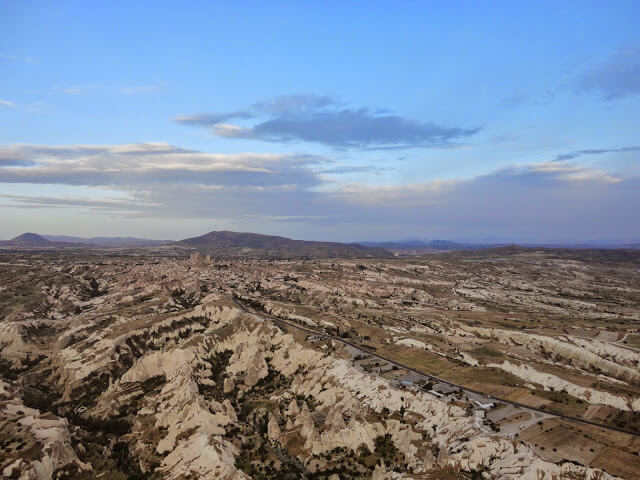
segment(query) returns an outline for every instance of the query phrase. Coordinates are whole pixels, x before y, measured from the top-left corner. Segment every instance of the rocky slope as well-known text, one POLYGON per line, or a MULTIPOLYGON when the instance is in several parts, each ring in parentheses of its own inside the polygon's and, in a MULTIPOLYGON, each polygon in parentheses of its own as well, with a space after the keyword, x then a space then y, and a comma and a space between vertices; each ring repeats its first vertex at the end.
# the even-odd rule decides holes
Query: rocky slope
MULTIPOLYGON (((408 389, 357 367, 343 345, 333 341, 315 344, 296 331, 288 331, 236 307, 230 295, 243 294, 292 281, 277 278, 275 269, 256 281, 257 263, 228 265, 195 256, 188 261, 157 259, 31 259, 27 263, 13 258, 2 265, 5 298, 0 295, 0 472, 7 478, 33 479, 66 478, 338 479, 357 478, 488 478, 538 480, 615 477, 599 469, 567 461, 552 462, 544 458, 527 442, 487 433, 461 401, 442 399, 418 389, 408 389)), ((594 343, 592 348, 633 370, 637 357, 594 343)), ((449 324, 456 335, 485 334, 449 324)), ((399 339, 403 348, 420 349, 424 344, 399 339)), ((398 325, 389 327, 394 335, 411 331, 398 325)), ((311 321, 329 327, 338 323, 319 318, 311 321)), ((304 323, 305 315, 292 314, 291 319, 304 323)), ((274 304, 272 311, 283 315, 287 312, 274 304)), ((308 280, 306 289, 313 290, 314 281, 308 280)))

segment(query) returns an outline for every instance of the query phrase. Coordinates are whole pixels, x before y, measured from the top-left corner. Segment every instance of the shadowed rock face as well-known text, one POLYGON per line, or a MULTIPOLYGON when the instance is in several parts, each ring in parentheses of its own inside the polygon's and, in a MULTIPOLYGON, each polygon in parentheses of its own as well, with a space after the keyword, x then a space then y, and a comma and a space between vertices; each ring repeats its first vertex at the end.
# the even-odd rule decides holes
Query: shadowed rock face
MULTIPOLYGON (((614 478, 596 468, 563 461, 553 463, 541 457, 530 444, 486 433, 463 403, 446 401, 418 389, 395 388, 386 378, 355 365, 347 349, 336 341, 309 342, 298 330, 286 330, 239 309, 231 299, 234 294, 253 301, 256 306, 303 325, 346 330, 338 316, 294 309, 284 295, 310 295, 329 306, 338 291, 343 317, 364 310, 371 301, 382 302, 385 292, 366 293, 364 283, 352 281, 351 274, 363 279, 385 276, 381 284, 400 290, 405 287, 397 264, 375 271, 345 262, 342 282, 327 283, 325 269, 338 268, 332 261, 316 265, 311 273, 296 272, 289 262, 220 262, 195 256, 188 260, 142 258, 6 256, 0 267, 3 292, 13 296, 0 302, 0 426, 0 473, 9 478, 134 478, 273 479, 324 478, 436 478, 440 475, 485 474, 486 478, 535 479, 614 478)), ((411 330, 388 320, 389 335, 381 343, 422 352, 431 342, 425 337, 411 338, 411 330)), ((453 321, 434 322, 424 328, 446 330, 451 337, 499 335, 453 321)), ((633 368, 636 357, 593 341, 583 349, 633 368)))

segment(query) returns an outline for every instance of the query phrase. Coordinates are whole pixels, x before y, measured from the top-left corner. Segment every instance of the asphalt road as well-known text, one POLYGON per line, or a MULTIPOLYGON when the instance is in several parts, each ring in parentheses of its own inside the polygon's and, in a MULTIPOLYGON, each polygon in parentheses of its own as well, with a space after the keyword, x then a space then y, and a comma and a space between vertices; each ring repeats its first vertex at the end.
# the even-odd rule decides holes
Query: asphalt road
POLYGON ((255 312, 248 310, 234 295, 233 300, 240 309, 249 314, 257 316, 277 323, 279 322, 293 328, 340 342, 366 354, 384 361, 403 369, 427 377, 434 381, 446 384, 459 389, 467 393, 473 393, 477 395, 482 395, 487 400, 509 404, 513 406, 534 412, 538 412, 546 415, 600 428, 619 432, 638 437, 640 437, 640 433, 635 432, 612 426, 602 424, 588 420, 563 414, 546 409, 541 409, 498 397, 489 395, 483 392, 466 387, 441 378, 418 370, 378 354, 351 342, 349 340, 331 335, 305 326, 264 313, 255 312))

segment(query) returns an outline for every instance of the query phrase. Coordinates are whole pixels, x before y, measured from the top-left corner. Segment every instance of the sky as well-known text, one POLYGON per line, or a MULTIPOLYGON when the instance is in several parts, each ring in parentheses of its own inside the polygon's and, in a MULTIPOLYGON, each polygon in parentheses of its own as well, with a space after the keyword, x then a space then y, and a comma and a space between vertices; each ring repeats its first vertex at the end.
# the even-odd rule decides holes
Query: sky
POLYGON ((346 241, 418 239, 535 242, 631 241, 640 239, 640 2, 539 1, 355 2, 41 2, 0 0, 0 239, 28 232, 85 236, 134 236, 159 239, 181 239, 214 230, 250 231, 302 239, 346 241))

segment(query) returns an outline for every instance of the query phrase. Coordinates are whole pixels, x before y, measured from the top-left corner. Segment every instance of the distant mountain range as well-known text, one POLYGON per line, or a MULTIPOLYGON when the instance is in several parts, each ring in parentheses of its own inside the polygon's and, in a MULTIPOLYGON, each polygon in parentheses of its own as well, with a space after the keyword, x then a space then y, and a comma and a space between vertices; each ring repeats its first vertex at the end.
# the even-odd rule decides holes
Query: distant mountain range
POLYGON ((640 249, 640 242, 632 241, 628 242, 606 241, 598 241, 579 243, 540 243, 498 242, 485 242, 481 243, 469 242, 461 242, 445 240, 421 241, 423 240, 401 240, 399 241, 377 242, 360 242, 361 245, 383 248, 395 251, 438 251, 481 250, 489 248, 499 248, 512 246, 516 246, 526 248, 553 248, 576 249, 640 249))
POLYGON ((33 249, 38 248, 52 249, 59 248, 97 248, 158 247, 180 249, 190 251, 196 250, 202 254, 218 257, 265 258, 381 258, 393 256, 391 252, 383 248, 369 247, 357 244, 295 240, 283 237, 249 233, 242 233, 226 231, 214 231, 204 235, 177 241, 162 241, 123 237, 103 237, 85 238, 69 236, 40 235, 33 233, 26 233, 7 241, 0 242, 0 247, 29 248, 33 249))
POLYGON ((157 246, 171 243, 171 241, 145 239, 132 237, 97 237, 85 238, 72 236, 56 235, 44 235, 41 237, 53 242, 60 242, 76 244, 85 244, 106 247, 131 247, 136 246, 140 247, 145 246, 157 246))
POLYGON ((38 234, 34 233, 24 233, 10 240, 6 241, 0 241, 0 246, 30 247, 44 247, 67 246, 62 242, 53 242, 42 236, 38 234))
POLYGON ((387 242, 360 242, 364 246, 384 248, 394 250, 423 250, 446 251, 460 250, 479 249, 490 247, 490 244, 466 244, 445 240, 421 241, 423 240, 405 240, 407 241, 387 242))
MULTIPOLYGON (((196 250, 202 254, 214 257, 266 258, 383 258, 396 254, 407 255, 435 252, 480 250, 490 248, 505 248, 515 245, 507 243, 464 243, 446 240, 425 241, 421 240, 407 240, 392 242, 374 242, 346 243, 297 240, 284 237, 250 233, 243 233, 227 231, 214 231, 203 235, 178 241, 168 241, 144 239, 131 237, 97 237, 87 238, 58 235, 41 235, 34 233, 25 233, 7 241, 0 241, 0 247, 25 249, 88 248, 153 248, 172 249, 175 255, 185 254, 184 250, 196 250)), ((640 243, 594 243, 579 244, 551 244, 519 243, 517 248, 559 248, 582 249, 640 249, 640 243)))
POLYGON ((170 241, 164 241, 144 239, 129 237, 101 237, 85 238, 72 236, 56 235, 41 235, 34 233, 25 233, 7 241, 0 241, 0 246, 8 246, 28 248, 41 247, 51 248, 74 247, 133 247, 156 246, 167 244, 170 241))

